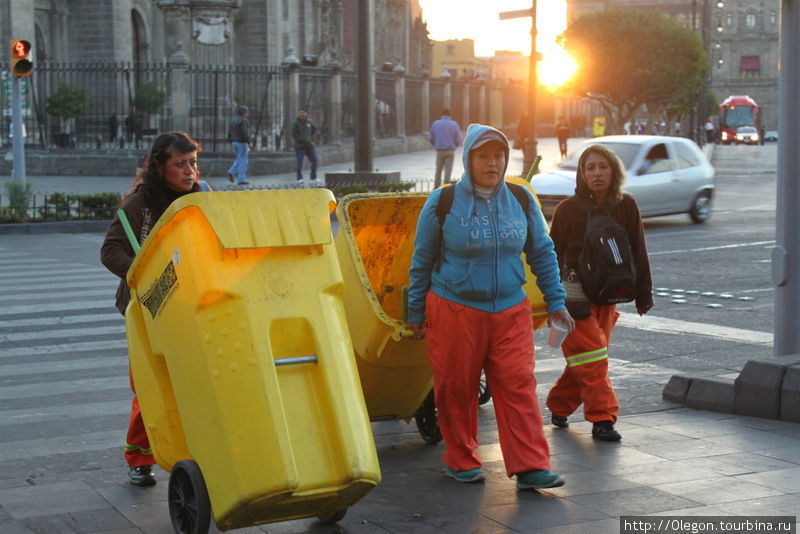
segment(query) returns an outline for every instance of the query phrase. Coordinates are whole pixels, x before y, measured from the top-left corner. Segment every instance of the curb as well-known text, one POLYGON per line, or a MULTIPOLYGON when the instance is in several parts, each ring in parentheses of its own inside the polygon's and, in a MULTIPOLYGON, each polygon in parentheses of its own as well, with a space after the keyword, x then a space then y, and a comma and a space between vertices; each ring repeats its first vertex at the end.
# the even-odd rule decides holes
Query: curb
POLYGON ((25 234, 66 233, 74 233, 105 232, 111 224, 112 220, 82 220, 80 221, 46 222, 36 223, 0 224, 0 235, 25 234))
POLYGON ((714 380, 706 378, 695 378, 678 375, 673 375, 664 388, 662 394, 662 399, 692 408, 769 419, 800 423, 800 354, 784 356, 790 360, 786 363, 751 360, 747 362, 735 381, 714 380))

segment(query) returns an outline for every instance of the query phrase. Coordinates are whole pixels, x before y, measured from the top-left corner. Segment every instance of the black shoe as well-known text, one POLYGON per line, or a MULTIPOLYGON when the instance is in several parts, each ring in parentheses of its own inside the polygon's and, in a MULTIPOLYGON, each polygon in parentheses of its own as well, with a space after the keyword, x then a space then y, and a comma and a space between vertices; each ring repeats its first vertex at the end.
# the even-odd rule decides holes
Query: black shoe
POLYGON ((238 181, 237 180, 236 185, 249 185, 249 182, 245 180, 241 180, 243 181, 238 181))
POLYGON ((566 416, 562 416, 554 414, 551 414, 551 421, 554 426, 561 428, 567 428, 569 425, 568 419, 566 416))
POLYGON ((129 474, 130 483, 137 486, 151 486, 156 484, 156 481, 152 465, 146 465, 142 466, 130 467, 129 474))
POLYGON ((227 175, 228 181, 232 183, 234 182, 234 175, 233 177, 232 173, 228 172, 227 175))
POLYGON ((596 439, 604 441, 617 441, 621 440, 621 435, 616 431, 612 422, 610 421, 602 421, 593 423, 592 436, 596 439))

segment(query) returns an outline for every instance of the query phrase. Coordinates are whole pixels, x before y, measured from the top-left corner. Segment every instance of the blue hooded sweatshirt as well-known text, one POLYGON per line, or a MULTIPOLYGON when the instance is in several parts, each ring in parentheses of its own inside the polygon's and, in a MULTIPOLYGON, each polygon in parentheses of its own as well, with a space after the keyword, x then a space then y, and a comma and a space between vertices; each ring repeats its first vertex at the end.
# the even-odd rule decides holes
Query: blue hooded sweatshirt
POLYGON ((521 257, 523 251, 551 313, 565 308, 565 292, 560 282, 560 274, 555 251, 537 202, 531 195, 527 213, 502 180, 488 200, 475 193, 470 174, 469 153, 476 141, 486 132, 495 131, 506 143, 506 168, 508 164, 508 142, 502 133, 488 126, 471 124, 465 136, 463 157, 464 173, 455 186, 453 204, 441 227, 436 212, 442 189, 437 189, 430 194, 420 213, 417 226, 408 293, 408 323, 422 323, 425 319, 425 299, 429 289, 442 298, 487 312, 500 312, 516 305, 524 299, 525 272, 521 257), (441 261, 437 264, 441 252, 441 261))

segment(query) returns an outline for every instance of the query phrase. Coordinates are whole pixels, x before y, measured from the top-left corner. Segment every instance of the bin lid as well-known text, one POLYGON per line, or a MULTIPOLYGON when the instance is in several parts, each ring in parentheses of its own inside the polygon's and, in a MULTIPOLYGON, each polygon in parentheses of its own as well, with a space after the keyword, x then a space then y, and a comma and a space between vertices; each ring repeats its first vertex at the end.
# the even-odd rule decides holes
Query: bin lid
POLYGON ((306 190, 291 189, 287 190, 212 192, 195 193, 179 197, 164 212, 145 241, 130 268, 129 273, 134 271, 151 246, 157 241, 159 231, 180 213, 188 217, 198 217, 206 220, 219 240, 222 247, 230 249, 326 245, 332 243, 330 215, 335 208, 335 200, 332 192, 326 189, 315 188, 306 190))

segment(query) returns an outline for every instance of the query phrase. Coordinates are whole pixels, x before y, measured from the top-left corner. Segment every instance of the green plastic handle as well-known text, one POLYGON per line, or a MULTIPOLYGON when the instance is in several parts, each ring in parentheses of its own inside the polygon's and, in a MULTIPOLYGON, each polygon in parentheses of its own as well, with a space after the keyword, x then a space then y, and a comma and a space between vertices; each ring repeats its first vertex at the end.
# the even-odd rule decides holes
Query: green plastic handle
POLYGON ((121 207, 117 212, 118 217, 122 225, 132 247, 134 251, 134 253, 138 253, 140 249, 140 245, 136 239, 133 231, 124 210, 121 207))
POLYGON ((530 182, 534 174, 537 172, 539 164, 542 158, 541 155, 537 155, 528 172, 524 179, 528 182, 530 182))

